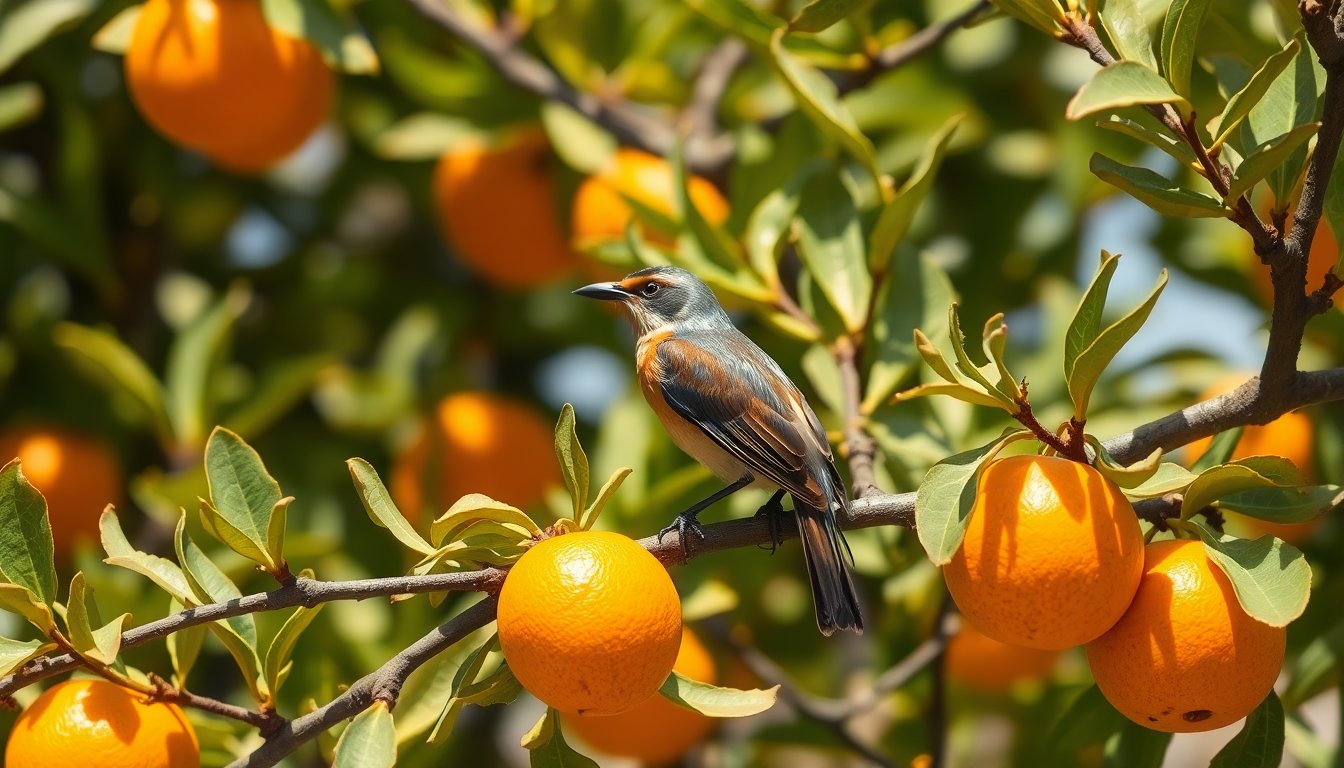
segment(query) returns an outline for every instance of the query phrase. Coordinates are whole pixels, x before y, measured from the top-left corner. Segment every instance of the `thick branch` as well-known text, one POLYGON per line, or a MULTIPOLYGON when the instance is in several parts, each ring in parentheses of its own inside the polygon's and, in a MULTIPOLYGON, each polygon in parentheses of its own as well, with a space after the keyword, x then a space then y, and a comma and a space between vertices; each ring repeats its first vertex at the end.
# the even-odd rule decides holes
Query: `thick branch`
POLYGON ((229 768, 264 768, 275 765, 301 746, 337 724, 353 717, 378 701, 386 702, 389 707, 394 707, 406 680, 417 668, 471 633, 494 620, 498 597, 490 595, 438 627, 387 661, 382 667, 358 680, 343 693, 319 709, 284 724, 271 735, 262 746, 246 757, 231 763, 229 768))

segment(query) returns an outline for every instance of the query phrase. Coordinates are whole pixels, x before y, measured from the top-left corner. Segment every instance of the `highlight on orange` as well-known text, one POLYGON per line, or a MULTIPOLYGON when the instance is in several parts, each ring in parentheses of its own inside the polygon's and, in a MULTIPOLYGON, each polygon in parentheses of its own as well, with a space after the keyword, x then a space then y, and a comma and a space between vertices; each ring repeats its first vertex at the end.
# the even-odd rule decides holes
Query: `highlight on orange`
POLYGON ((502 654, 522 686, 538 699, 563 713, 586 716, 619 714, 655 695, 671 671, 682 644, 681 604, 676 590, 664 566, 635 540, 608 531, 582 531, 548 537, 527 550, 509 571, 499 595, 497 624, 502 654))
MULTIPOLYGON (((580 717, 568 715, 563 716, 563 726, 566 732, 575 734, 594 749, 609 755, 638 759, 648 765, 668 765, 674 763, 690 750, 708 737, 714 726, 714 719, 675 704, 660 695, 655 695, 617 715, 580 717)), ((684 627, 680 647, 673 669, 690 679, 718 685, 717 670, 712 656, 689 627, 684 627)))
POLYGON ((485 392, 463 392, 445 396, 422 425, 419 434, 395 459, 391 476, 390 491, 400 511, 413 522, 437 516, 464 495, 478 492, 521 508, 540 502, 549 488, 563 484, 554 451, 553 427, 530 406, 506 396, 485 392))
POLYGON ((1150 729, 1171 732, 1207 731, 1229 725, 1249 714, 1272 690, 1285 656, 1286 629, 1261 623, 1244 612, 1224 571, 1210 560, 1201 541, 1167 540, 1147 545, 1143 578, 1131 604, 1116 626, 1086 646, 1093 677, 1106 699, 1130 720, 1150 729))
POLYGON ((983 470, 962 545, 943 571, 948 588, 961 613, 983 633, 999 641, 1038 649, 1062 649, 1088 642, 1107 630, 1125 611, 1141 576, 1143 565, 1143 538, 1133 507, 1118 489, 1091 466, 1057 457, 1022 455, 995 460, 983 470))
POLYGON ((950 680, 967 688, 989 693, 1006 693, 1019 683, 1043 679, 1050 674, 1060 655, 1060 651, 1031 648, 1001 642, 985 635, 963 619, 957 632, 949 639, 946 650, 947 673, 950 680))
POLYGON ((442 235, 454 246, 456 255, 475 273, 490 283, 507 288, 524 289, 553 281, 570 273, 579 262, 565 237, 556 204, 556 195, 552 175, 552 152, 540 130, 528 130, 489 144, 473 139, 446 151, 438 160, 433 177, 433 200, 442 235))
POLYGON ((17 719, 5 750, 5 765, 9 768, 50 768, 54 766, 97 766, 101 768, 198 768, 200 764, 199 746, 194 730, 179 706, 169 703, 145 704, 140 694, 102 679, 74 679, 59 683, 43 692, 17 719))
POLYGON ((19 457, 24 477, 45 497, 55 551, 58 557, 67 555, 77 540, 97 541, 99 517, 107 504, 121 502, 123 491, 122 467, 113 450, 100 439, 92 435, 53 425, 28 425, 10 428, 0 434, 0 465, 19 457))
POLYGON ((130 96, 143 116, 156 130, 174 142, 203 153, 222 166, 244 173, 262 172, 298 148, 328 115, 335 78, 317 49, 307 41, 289 36, 267 25, 260 3, 253 0, 147 0, 138 14, 123 63, 130 96))
MULTIPOLYGON (((623 148, 616 151, 609 163, 601 172, 584 180, 576 192, 572 206, 571 235, 576 247, 583 248, 595 243, 623 239, 628 225, 635 214, 622 194, 655 211, 668 216, 673 215, 677 193, 673 170, 666 160, 639 150, 623 148)), ((712 224, 723 224, 730 214, 728 202, 713 184, 700 176, 693 176, 688 183, 690 199, 704 218, 712 224)), ((674 238, 644 225, 642 235, 652 242, 669 247, 674 244, 674 238)))

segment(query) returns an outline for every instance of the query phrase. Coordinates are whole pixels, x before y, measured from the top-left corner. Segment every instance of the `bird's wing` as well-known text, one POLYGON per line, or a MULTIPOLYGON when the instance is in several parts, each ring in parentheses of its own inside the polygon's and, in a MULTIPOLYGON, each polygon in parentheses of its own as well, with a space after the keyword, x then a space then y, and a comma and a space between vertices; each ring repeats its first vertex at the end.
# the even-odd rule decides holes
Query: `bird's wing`
POLYGON ((671 408, 757 474, 772 481, 790 493, 822 509, 829 509, 829 499, 815 472, 834 473, 830 463, 830 449, 819 423, 794 385, 765 353, 740 334, 718 332, 707 338, 670 338, 657 346, 661 393, 671 408))

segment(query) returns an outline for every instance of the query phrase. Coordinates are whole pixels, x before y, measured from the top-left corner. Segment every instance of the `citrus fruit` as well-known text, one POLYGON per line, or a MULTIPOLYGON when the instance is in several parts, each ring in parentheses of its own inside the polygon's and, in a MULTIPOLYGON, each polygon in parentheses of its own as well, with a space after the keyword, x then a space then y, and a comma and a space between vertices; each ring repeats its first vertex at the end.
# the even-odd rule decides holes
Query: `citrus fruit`
POLYGON ((663 565, 633 539, 611 532, 585 531, 549 537, 527 550, 509 571, 498 599, 498 633, 503 655, 522 686, 547 705, 571 714, 617 714, 653 696, 670 673, 681 646, 682 626, 679 596, 663 565))
MULTIPOLYGON (((1338 244, 1330 225, 1322 218, 1316 230, 1308 256, 1306 287, 1308 293, 1314 291, 1322 285, 1326 275, 1334 265, 1339 254, 1338 244)), ((1249 273, 1256 293, 1266 307, 1271 306, 1273 299, 1273 286, 1269 267, 1261 262, 1259 257, 1252 250, 1248 262, 1249 273)), ((1292 225, 1291 215, 1286 222, 1286 229, 1290 229, 1292 225)))
POLYGON ((194 730, 178 706, 170 703, 143 704, 140 694, 104 680, 76 679, 60 683, 44 691, 18 718, 10 734, 5 753, 6 768, 49 768, 53 766, 97 765, 101 768, 195 768, 200 765, 199 747, 194 730))
POLYGON ((0 434, 0 466, 16 457, 20 459, 22 471, 28 482, 40 491, 46 500, 49 520, 55 551, 58 556, 68 554, 77 539, 97 539, 99 517, 107 504, 120 502, 122 494, 122 472, 119 461, 111 449, 98 438, 62 427, 47 425, 31 425, 10 429, 0 434))
POLYGON ((1079 645, 1100 635, 1124 613, 1141 576, 1143 561, 1142 534, 1132 506, 1119 490, 1091 466, 1056 457, 1025 455, 994 460, 982 471, 963 543, 943 572, 950 592, 965 618, 984 634, 999 641, 1032 648, 1061 649, 1079 645))
POLYGON ((1224 571, 1208 559, 1203 543, 1187 540, 1166 540, 1147 545, 1143 578, 1132 603, 1120 622, 1085 648, 1093 676, 1105 698, 1130 720, 1154 730, 1173 732, 1207 731, 1228 725, 1249 714, 1270 693, 1284 660, 1286 630, 1258 622, 1244 612, 1224 571))
MULTIPOLYGON (((563 718, 564 729, 577 735, 596 750, 610 755, 635 758, 647 764, 662 765, 673 763, 707 736, 713 727, 713 719, 692 710, 676 705, 659 695, 655 695, 617 715, 580 717, 567 715, 563 718)), ((679 649, 673 669, 686 677, 706 683, 717 684, 716 666, 709 652, 689 628, 684 628, 679 649)))
POLYGON ((433 198, 442 234, 455 246, 455 253, 471 270, 489 282, 507 288, 527 288, 555 280, 571 271, 578 262, 561 229, 552 179, 550 148, 541 132, 529 131, 490 147, 478 141, 467 142, 444 153, 436 165, 433 182, 433 198))
MULTIPOLYGON (((572 239, 579 248, 600 242, 623 239, 628 225, 634 214, 624 195, 663 215, 673 216, 676 193, 673 169, 664 159, 638 150, 624 148, 616 151, 609 163, 601 172, 584 180, 576 192, 572 207, 572 239)), ((728 203, 713 184, 699 176, 693 176, 688 183, 690 198, 705 219, 714 224, 721 224, 729 217, 728 203)), ((645 239, 670 247, 675 240, 667 234, 647 227, 641 228, 645 239)))
POLYGON ((553 430, 531 407, 507 397, 485 392, 463 392, 443 398, 416 438, 396 457, 391 478, 391 493, 399 509, 412 521, 441 512, 466 493, 480 493, 523 508, 541 501, 547 489, 562 482, 555 456, 553 430))
POLYGON ((123 64, 131 97, 146 120, 158 131, 175 142, 206 154, 218 163, 243 172, 262 171, 296 149, 327 116, 335 78, 314 46, 268 26, 258 0, 147 0, 137 16, 123 64))
POLYGON ((1060 655, 1058 651, 1024 647, 1001 642, 985 635, 966 622, 962 622, 958 632, 949 639, 946 651, 946 662, 949 679, 966 687, 990 693, 1008 692, 1016 683, 1045 677, 1052 669, 1060 655))

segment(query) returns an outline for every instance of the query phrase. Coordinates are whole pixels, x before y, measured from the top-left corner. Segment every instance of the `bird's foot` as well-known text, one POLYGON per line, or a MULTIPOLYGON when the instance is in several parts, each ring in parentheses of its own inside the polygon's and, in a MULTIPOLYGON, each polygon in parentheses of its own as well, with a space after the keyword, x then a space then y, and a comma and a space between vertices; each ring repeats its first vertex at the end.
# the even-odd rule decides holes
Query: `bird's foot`
MULTIPOLYGON (((768 550, 773 555, 782 541, 781 522, 785 512, 782 502, 782 493, 776 493, 756 511, 756 516, 765 518, 768 526, 770 544, 768 550)), ((758 548, 767 549, 765 545, 758 545, 758 548)))
POLYGON ((657 540, 660 544, 663 537, 673 531, 677 532, 683 550, 683 554, 689 557, 689 531, 702 540, 706 537, 697 516, 697 512, 688 510, 677 515, 671 523, 659 531, 657 535, 657 540))

